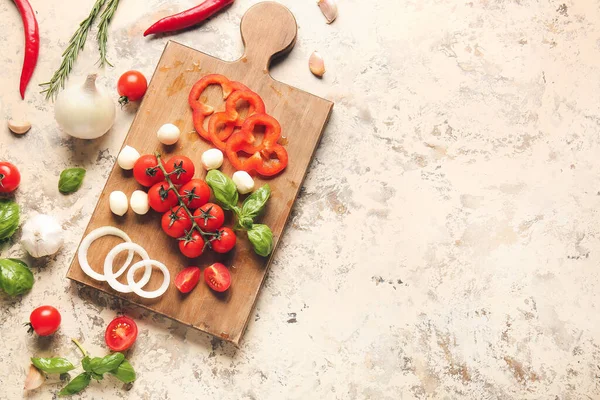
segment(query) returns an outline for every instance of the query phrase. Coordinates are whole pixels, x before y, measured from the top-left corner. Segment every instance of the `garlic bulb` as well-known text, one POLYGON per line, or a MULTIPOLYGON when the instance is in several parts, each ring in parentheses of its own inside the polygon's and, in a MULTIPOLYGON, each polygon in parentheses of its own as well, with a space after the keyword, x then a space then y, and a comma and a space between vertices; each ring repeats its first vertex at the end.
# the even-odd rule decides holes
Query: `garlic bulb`
POLYGON ((23 227, 22 232, 21 242, 26 251, 33 257, 37 258, 54 254, 60 249, 63 244, 63 229, 56 219, 48 215, 38 214, 28 220, 23 227))
POLYGON ((314 75, 318 77, 322 77, 324 75, 325 71, 324 61, 321 55, 316 51, 314 51, 311 55, 309 59, 309 66, 310 70, 314 75))
POLYGON ((318 0, 318 5, 326 19, 328 24, 332 23, 336 18, 338 14, 338 10, 336 0, 318 0))
POLYGON ((117 162, 120 167, 125 170, 129 170, 133 169, 134 165, 138 158, 140 158, 140 153, 134 148, 130 146, 126 145, 120 152, 117 158, 117 162))
POLYGON ((82 139, 95 139, 105 134, 112 126, 115 120, 116 108, 111 96, 104 90, 96 86, 95 82, 97 75, 93 74, 87 76, 85 83, 81 86, 72 86, 61 92, 58 97, 55 104, 55 118, 59 126, 68 134, 74 137, 82 139))

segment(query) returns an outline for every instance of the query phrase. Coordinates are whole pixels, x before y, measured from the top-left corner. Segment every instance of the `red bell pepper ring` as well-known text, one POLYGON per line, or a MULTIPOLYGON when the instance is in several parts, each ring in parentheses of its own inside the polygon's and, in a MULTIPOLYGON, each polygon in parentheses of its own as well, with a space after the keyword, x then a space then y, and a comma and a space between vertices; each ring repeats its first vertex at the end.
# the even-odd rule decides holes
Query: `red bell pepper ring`
POLYGON ((201 112, 205 115, 213 114, 214 108, 199 100, 201 95, 210 85, 220 85, 223 92, 223 99, 226 99, 234 90, 229 79, 222 75, 218 74, 210 74, 203 77, 195 83, 190 92, 188 99, 188 103, 193 110, 197 110, 201 112))
POLYGON ((259 95, 249 90, 236 90, 226 100, 226 112, 217 113, 212 116, 208 128, 209 139, 218 149, 225 150, 226 146, 225 141, 232 135, 235 126, 242 126, 246 118, 240 116, 237 110, 237 103, 241 100, 248 102, 249 106, 248 115, 252 115, 256 113, 265 114, 265 105, 259 95), (219 125, 224 125, 222 129, 218 131, 219 125))
POLYGON ((35 14, 28 0, 14 0, 22 19, 24 28, 25 42, 24 61, 20 81, 20 93, 23 100, 24 98, 26 88, 32 76, 37 63, 39 52, 39 29, 35 14))
POLYGON ((273 176, 285 169, 288 163, 288 154, 284 147, 277 143, 281 135, 281 128, 277 120, 266 114, 256 113, 246 119, 241 130, 233 134, 227 142, 225 152, 230 162, 236 169, 248 172, 253 170, 264 176, 273 176), (256 144, 256 138, 253 132, 256 125, 262 125, 266 128, 264 137, 260 144, 256 144), (251 156, 247 158, 240 158, 240 153, 251 156))

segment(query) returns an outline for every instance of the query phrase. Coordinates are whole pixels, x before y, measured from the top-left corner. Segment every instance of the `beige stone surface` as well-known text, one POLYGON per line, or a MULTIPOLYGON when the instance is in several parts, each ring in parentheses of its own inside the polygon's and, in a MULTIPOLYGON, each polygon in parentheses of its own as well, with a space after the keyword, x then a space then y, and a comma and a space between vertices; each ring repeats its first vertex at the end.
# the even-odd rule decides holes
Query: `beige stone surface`
MULTIPOLYGON (((600 8, 596 0, 549 1, 521 0, 389 0, 377 1, 339 0, 340 18, 328 26, 313 0, 284 0, 300 24, 298 42, 292 53, 272 70, 275 78, 335 101, 336 106, 297 203, 240 350, 154 314, 70 283, 64 275, 136 110, 120 110, 113 130, 101 139, 87 142, 73 139, 60 132, 53 118, 53 106, 38 93, 37 84, 49 79, 72 32, 89 11, 93 0, 31 1, 39 19, 42 45, 40 60, 24 103, 17 94, 22 57, 22 25, 11 1, 0 2, 0 117, 29 118, 34 128, 20 138, 0 128, 0 158, 18 164, 24 181, 16 197, 26 218, 37 211, 58 216, 67 231, 65 248, 53 258, 30 260, 19 245, 19 235, 0 247, 1 257, 23 257, 32 267, 37 281, 31 293, 18 299, 0 296, 0 399, 20 399, 29 356, 63 355, 78 362, 79 355, 69 339, 77 336, 94 355, 106 355, 102 331, 117 312, 124 312, 138 320, 140 337, 128 356, 140 376, 128 392, 113 379, 91 384, 80 398, 175 399, 600 399, 599 226, 600 180, 597 166, 600 152, 600 8), (22 326, 33 307, 51 303, 60 309, 64 318, 60 332, 47 340, 28 336, 22 326), (83 166, 89 171, 82 189, 72 196, 61 196, 56 189, 59 172, 69 166, 83 166), (317 81, 307 69, 308 56, 316 49, 324 56, 328 73, 317 81)), ((168 38, 230 61, 242 55, 238 21, 254 0, 237 0, 230 9, 199 27, 177 34, 148 39, 142 37, 143 30, 158 18, 191 6, 198 1, 123 0, 111 25, 108 54, 115 67, 99 71, 102 83, 112 91, 119 74, 133 67, 150 76, 168 38)), ((96 68, 98 55, 93 34, 75 67, 71 84, 96 68)), ((54 398, 61 385, 44 386, 27 397, 33 399, 54 398)))

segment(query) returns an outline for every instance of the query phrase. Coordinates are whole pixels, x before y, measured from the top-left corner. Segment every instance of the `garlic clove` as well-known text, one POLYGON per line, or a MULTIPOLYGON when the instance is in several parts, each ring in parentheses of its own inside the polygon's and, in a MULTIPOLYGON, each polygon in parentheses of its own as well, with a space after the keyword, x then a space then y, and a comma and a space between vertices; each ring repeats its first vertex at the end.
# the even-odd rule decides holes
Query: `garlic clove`
POLYGON ((125 170, 130 170, 134 168, 135 163, 140 157, 140 153, 134 148, 130 146, 126 145, 120 152, 117 158, 117 162, 120 167, 125 170))
POLYGON ((33 390, 38 388, 46 381, 45 375, 40 372, 32 363, 29 369, 29 371, 24 384, 24 391, 33 390))
POLYGON ((179 139, 181 133, 179 129, 175 124, 168 123, 161 126, 157 132, 158 140, 162 143, 166 145, 172 145, 176 143, 179 139))
POLYGON ((324 75, 325 71, 324 61, 320 54, 316 51, 314 51, 310 57, 309 60, 309 66, 310 70, 314 75, 318 77, 322 77, 324 75))
POLYGON ((137 190, 132 193, 130 200, 130 205, 132 209, 136 214, 141 215, 145 215, 149 210, 150 206, 149 208, 148 194, 141 190, 137 190))
POLYGON ((317 4, 321 10, 326 19, 328 24, 332 23, 336 18, 338 14, 338 10, 336 0, 318 0, 317 4))
POLYGON ((25 133, 29 131, 31 127, 31 123, 27 121, 19 120, 12 120, 12 119, 7 121, 8 128, 14 133, 20 135, 25 133))
POLYGON ((232 175, 232 180, 235 184, 237 189, 240 194, 245 194, 249 193, 254 189, 255 183, 251 176, 245 171, 237 171, 232 175))
POLYGON ((222 166, 224 157, 222 152, 218 149, 213 148, 206 151, 202 154, 201 158, 201 162, 203 166, 206 170, 218 169, 222 166))
POLYGON ((124 192, 120 191, 112 191, 109 196, 109 202, 110 210, 115 214, 119 216, 123 216, 127 212, 128 208, 128 201, 127 197, 124 192))

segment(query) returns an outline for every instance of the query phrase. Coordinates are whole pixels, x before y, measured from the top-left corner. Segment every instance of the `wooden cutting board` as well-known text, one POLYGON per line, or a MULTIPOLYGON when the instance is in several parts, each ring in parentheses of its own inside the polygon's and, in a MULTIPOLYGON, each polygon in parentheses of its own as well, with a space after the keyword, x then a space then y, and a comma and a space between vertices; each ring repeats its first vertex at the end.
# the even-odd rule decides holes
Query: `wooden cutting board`
MULTIPOLYGON (((205 177, 200 161, 201 154, 211 146, 194 131, 191 111, 187 99, 192 85, 204 75, 217 73, 244 84, 264 98, 267 113, 278 119, 282 127, 282 143, 289 153, 289 165, 281 174, 271 179, 256 179, 256 188, 268 181, 272 189, 272 195, 261 221, 270 226, 274 234, 274 245, 278 243, 312 158, 332 109, 333 103, 275 80, 269 75, 269 66, 272 59, 291 50, 295 42, 297 31, 296 20, 287 8, 275 2, 262 2, 247 10, 241 22, 241 32, 245 48, 245 56, 234 62, 226 62, 174 42, 168 42, 153 76, 148 89, 124 143, 135 148, 142 154, 152 153, 158 149, 164 156, 180 154, 190 157, 196 165, 196 177, 205 177), (183 137, 173 146, 160 145, 156 137, 157 128, 166 123, 173 123, 180 128, 183 137)), ((130 196, 133 191, 141 188, 133 178, 131 172, 125 171, 115 164, 84 234, 102 226, 115 226, 125 231, 135 243, 142 245, 151 257, 167 265, 171 274, 171 284, 163 297, 152 301, 142 299, 135 295, 117 293, 106 283, 93 280, 82 272, 76 255, 66 276, 70 279, 101 290, 238 345, 249 319, 272 257, 264 258, 254 253, 244 232, 239 234, 236 248, 227 255, 217 255, 211 251, 192 261, 179 254, 176 240, 165 236, 160 227, 161 215, 152 211, 144 216, 136 215, 131 209, 122 217, 115 216, 109 209, 108 197, 112 191, 120 190, 130 196), (220 295, 211 291, 203 281, 188 295, 181 295, 173 283, 176 274, 184 267, 195 265, 203 268, 217 261, 222 262, 230 268, 232 279, 231 289, 220 295)), ((102 273, 104 259, 109 250, 121 240, 108 236, 96 241, 89 250, 88 259, 93 269, 102 273)), ((212 85, 204 94, 208 103, 223 109, 221 89, 212 85)), ((146 289, 153 290, 162 283, 162 274, 156 269, 146 289)), ((230 176, 234 171, 226 159, 221 171, 230 176)), ((232 222, 230 215, 225 224, 231 226, 232 222)))

